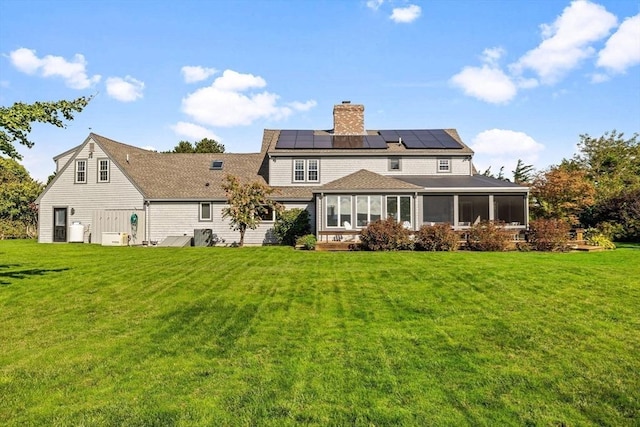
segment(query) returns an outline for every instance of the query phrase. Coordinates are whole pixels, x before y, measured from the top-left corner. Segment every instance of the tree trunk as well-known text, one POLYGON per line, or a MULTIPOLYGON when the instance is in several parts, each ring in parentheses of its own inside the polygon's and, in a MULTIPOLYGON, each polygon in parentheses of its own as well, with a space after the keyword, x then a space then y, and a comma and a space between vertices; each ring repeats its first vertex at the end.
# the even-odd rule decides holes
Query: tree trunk
POLYGON ((240 236, 239 247, 243 247, 244 242, 244 238, 246 230, 246 228, 242 227, 240 229, 240 236))

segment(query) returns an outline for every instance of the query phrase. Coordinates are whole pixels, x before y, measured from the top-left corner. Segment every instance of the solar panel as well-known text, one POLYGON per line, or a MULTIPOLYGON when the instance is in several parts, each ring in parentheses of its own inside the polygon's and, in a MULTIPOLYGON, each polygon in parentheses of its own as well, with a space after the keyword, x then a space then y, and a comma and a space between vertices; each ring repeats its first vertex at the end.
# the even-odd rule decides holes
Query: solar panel
POLYGON ((387 144, 385 140, 382 136, 378 135, 369 135, 365 137, 366 146, 367 144, 368 148, 381 149, 385 149, 387 148, 387 144))
POLYGON ((449 134, 443 130, 435 130, 431 132, 434 134, 434 135, 443 146, 448 149, 459 149, 463 146, 457 141, 449 134))
POLYGON ((332 148, 332 139, 330 135, 317 135, 315 136, 314 137, 313 144, 314 148, 319 149, 328 149, 332 148))
POLYGON ((383 139, 387 142, 398 142, 398 140, 399 136, 395 130, 380 130, 379 133, 383 139))

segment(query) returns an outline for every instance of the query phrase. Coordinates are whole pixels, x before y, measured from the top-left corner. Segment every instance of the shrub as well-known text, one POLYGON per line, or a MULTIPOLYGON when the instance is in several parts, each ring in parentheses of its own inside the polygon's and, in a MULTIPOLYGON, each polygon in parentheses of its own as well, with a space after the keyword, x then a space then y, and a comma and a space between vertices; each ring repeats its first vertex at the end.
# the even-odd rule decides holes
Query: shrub
POLYGON ((616 247, 614 243, 610 239, 597 229, 591 228, 586 231, 586 240, 589 245, 601 247, 605 249, 615 249, 616 247))
POLYGON ((0 219, 0 240, 9 239, 28 239, 36 237, 37 233, 35 225, 29 224, 22 221, 5 219, 0 219))
POLYGON ((298 238, 296 241, 296 246, 299 246, 307 250, 314 250, 317 240, 314 234, 308 234, 298 238))
POLYGON ((529 230, 528 241, 535 250, 542 251, 568 251, 569 234, 570 228, 568 223, 562 220, 556 219, 539 219, 531 222, 529 226, 529 230))
POLYGON ((293 209, 284 211, 278 214, 275 222, 273 231, 278 240, 282 244, 292 246, 296 244, 296 238, 309 234, 311 230, 309 218, 309 212, 305 209, 295 208, 293 209))
POLYGON ((414 248, 417 250, 432 251, 454 251, 458 249, 460 237, 458 233, 451 229, 450 224, 438 224, 433 226, 427 225, 423 225, 417 232, 414 239, 414 248))
POLYGON ((511 233, 505 229, 502 223, 491 221, 484 221, 474 225, 469 229, 467 241, 467 245, 469 249, 479 251, 504 251, 508 250, 511 244, 511 233))
POLYGON ((384 220, 377 220, 369 224, 361 233, 360 237, 362 249, 376 251, 390 251, 411 249, 411 243, 409 231, 403 227, 403 225, 392 218, 388 218, 384 220))

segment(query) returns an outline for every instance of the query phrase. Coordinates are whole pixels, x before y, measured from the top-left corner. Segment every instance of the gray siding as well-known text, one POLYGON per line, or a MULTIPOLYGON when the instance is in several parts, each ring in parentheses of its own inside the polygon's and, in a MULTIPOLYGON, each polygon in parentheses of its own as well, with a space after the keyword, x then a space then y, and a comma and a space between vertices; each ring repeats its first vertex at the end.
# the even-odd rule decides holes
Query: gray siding
MULTIPOLYGON (((184 235, 193 236, 195 229, 211 229, 219 239, 223 239, 225 245, 230 245, 238 242, 240 237, 239 232, 231 229, 227 219, 222 219, 222 209, 228 205, 221 203, 212 203, 212 221, 199 221, 200 202, 192 202, 152 202, 148 208, 147 223, 150 234, 149 240, 160 242, 169 236, 180 236, 184 235)), ((258 245, 276 243, 275 238, 272 233, 273 222, 264 222, 255 230, 246 230, 245 239, 245 245, 258 245)), ((308 209, 311 215, 312 230, 315 223, 315 214, 313 206, 309 207, 307 203, 284 203, 285 209, 300 208, 308 209)))
POLYGON ((303 183, 293 182, 293 157, 282 157, 272 158, 269 165, 269 183, 273 186, 308 185, 316 186, 328 183, 363 169, 376 173, 389 176, 400 175, 438 175, 437 168, 439 158, 451 158, 451 175, 471 175, 470 159, 461 157, 401 157, 401 171, 390 171, 388 167, 389 157, 395 156, 371 156, 369 157, 308 157, 320 159, 320 183, 303 183))
MULTIPOLYGON (((110 161, 110 180, 106 183, 97 183, 97 175, 98 159, 107 157, 96 143, 92 158, 89 158, 88 144, 83 147, 77 158, 87 160, 87 182, 82 184, 75 184, 75 160, 59 173, 55 180, 42 196, 39 208, 39 241, 45 243, 51 243, 53 239, 53 207, 68 207, 68 223, 81 222, 90 234, 94 210, 121 209, 143 209, 143 197, 123 173, 114 163, 110 161), (70 214, 73 207, 74 215, 70 214)), ((92 235, 92 242, 99 243, 99 239, 92 235)))

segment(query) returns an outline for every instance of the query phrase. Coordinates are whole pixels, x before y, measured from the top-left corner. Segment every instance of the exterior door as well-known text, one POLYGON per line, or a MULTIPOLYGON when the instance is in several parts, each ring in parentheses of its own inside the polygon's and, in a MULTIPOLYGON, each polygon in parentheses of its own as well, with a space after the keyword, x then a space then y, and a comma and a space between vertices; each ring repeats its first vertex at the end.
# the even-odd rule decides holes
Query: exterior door
POLYGON ((53 238, 53 242, 67 242, 67 208, 54 208, 54 223, 53 232, 54 230, 53 238))

